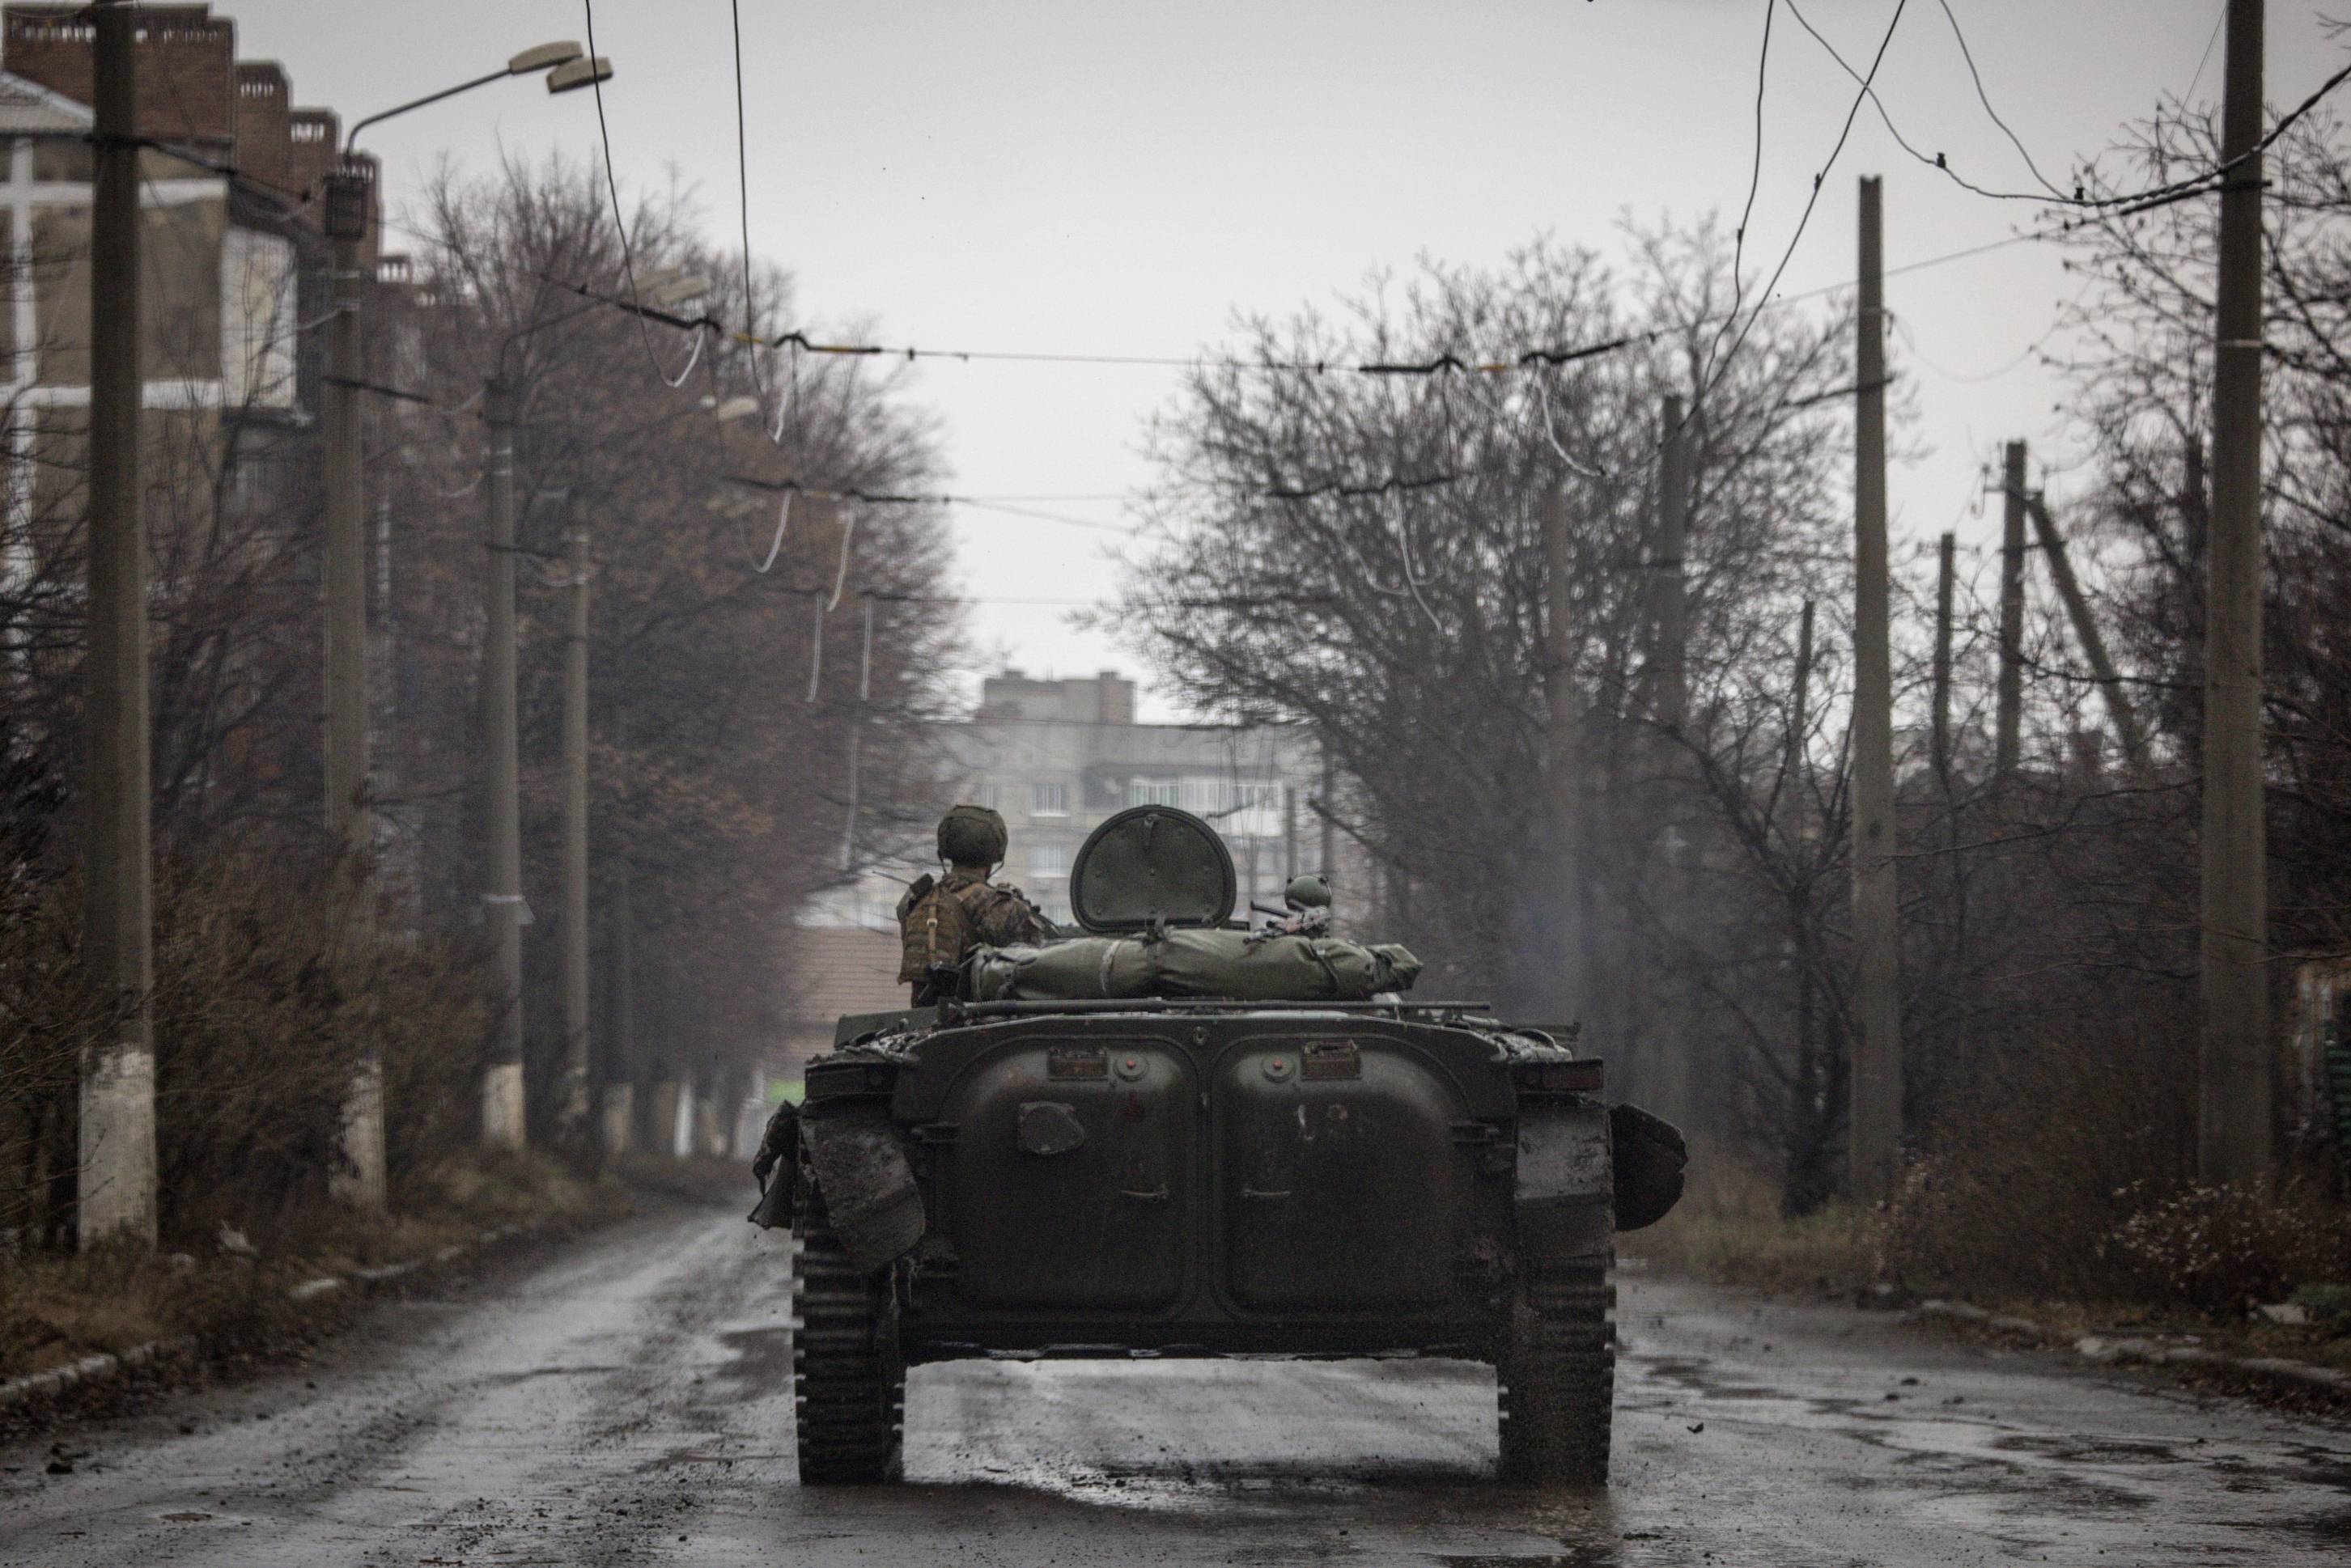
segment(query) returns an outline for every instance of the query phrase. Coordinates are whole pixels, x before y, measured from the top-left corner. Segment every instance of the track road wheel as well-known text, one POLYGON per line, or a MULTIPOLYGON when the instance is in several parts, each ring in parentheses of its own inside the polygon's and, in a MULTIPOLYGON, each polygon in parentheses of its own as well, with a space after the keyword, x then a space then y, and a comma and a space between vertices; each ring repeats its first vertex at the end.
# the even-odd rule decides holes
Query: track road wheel
POLYGON ((1498 1366, 1501 1479, 1518 1484, 1605 1485, 1608 1474, 1613 1412, 1615 1296, 1612 1251, 1552 1262, 1520 1284, 1506 1343, 1498 1366))
POLYGON ((895 1480, 900 1472, 905 1373, 896 1343, 887 1273, 868 1274, 853 1267, 827 1221, 821 1196, 804 1172, 801 1205, 794 1226, 801 1245, 793 1289, 799 1325, 793 1339, 797 1452, 802 1484, 873 1484, 895 1480))

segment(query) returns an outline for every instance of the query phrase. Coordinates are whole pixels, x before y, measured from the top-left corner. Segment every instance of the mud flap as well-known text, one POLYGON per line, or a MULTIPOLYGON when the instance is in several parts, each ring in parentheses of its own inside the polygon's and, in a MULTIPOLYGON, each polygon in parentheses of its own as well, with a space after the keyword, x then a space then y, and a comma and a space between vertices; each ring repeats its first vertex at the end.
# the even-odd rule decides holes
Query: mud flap
POLYGON ((1525 1098, 1520 1101, 1517 1144, 1516 1212, 1521 1251, 1531 1262, 1598 1252, 1610 1245, 1614 1215, 1609 1114, 1595 1102, 1525 1098))
POLYGON ((1671 1123, 1630 1105, 1619 1104, 1609 1108, 1614 1153, 1613 1192, 1615 1228, 1620 1231, 1635 1231, 1661 1220, 1678 1202, 1684 1189, 1687 1147, 1682 1132, 1671 1123))
POLYGON ((925 1231, 925 1212, 904 1149, 885 1106, 855 1105, 829 1114, 803 1114, 799 1134, 809 1153, 831 1225, 852 1264, 865 1272, 882 1269, 914 1247, 925 1231))
POLYGON ((752 1171, 760 1187, 761 1199, 746 1219, 763 1229, 789 1229, 796 1207, 799 1158, 798 1108, 789 1102, 778 1106, 768 1121, 752 1171))

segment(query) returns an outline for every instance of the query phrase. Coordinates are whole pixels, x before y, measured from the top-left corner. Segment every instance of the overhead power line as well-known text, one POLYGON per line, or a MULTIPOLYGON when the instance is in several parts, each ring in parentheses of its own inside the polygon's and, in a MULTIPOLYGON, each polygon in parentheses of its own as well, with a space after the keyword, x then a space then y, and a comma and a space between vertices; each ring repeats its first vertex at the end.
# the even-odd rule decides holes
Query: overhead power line
MULTIPOLYGON (((1896 143, 1913 158, 1943 173, 1960 188, 1990 200, 2031 202, 2125 216, 2168 203, 2171 199, 2216 192, 2233 170, 2262 154, 2296 123, 2351 78, 2351 63, 2338 69, 2283 118, 2248 151, 2180 179, 2134 191, 2102 196, 2088 196, 2079 185, 2069 195, 2046 180, 2020 139, 1992 106, 1965 38, 1947 0, 1939 0, 1953 27, 1984 110, 2021 154, 2043 189, 2038 191, 1999 190, 1977 184, 1952 168, 1944 153, 1926 154, 1905 138, 1875 90, 1865 84, 1865 91, 1896 143)), ((1863 77, 1802 15, 1793 0, 1786 0, 1792 14, 1849 77, 1863 82, 1863 77)), ((2196 77, 2200 79, 2204 67, 2200 61, 2196 77)))
POLYGON ((1721 383, 1763 310, 1771 306, 1772 294, 1802 239, 1827 177, 1850 136, 1852 127, 1865 100, 1869 97, 1875 78, 1907 6, 1907 0, 1898 0, 1866 76, 1862 78, 1861 88, 1849 109, 1830 155, 1815 177, 1797 226, 1762 292, 1762 298, 1708 379, 1698 389, 1681 422, 1685 428, 1693 421, 1713 389, 1721 383))
POLYGON ((1987 115, 2013 146, 2034 178, 2050 195, 2064 200, 2064 193, 2043 174, 2025 145, 1993 106, 1958 18, 1948 0, 1938 0, 1954 35, 1980 102, 1987 115))
MULTIPOLYGON (((606 115, 601 95, 601 75, 592 67, 588 74, 594 99, 607 185, 626 279, 632 303, 642 308, 642 299, 633 268, 632 245, 620 200, 606 115)), ((651 337, 641 315, 638 332, 648 359, 657 374, 673 390, 681 386, 693 372, 703 347, 697 334, 686 366, 673 379, 665 369, 653 347, 651 337)), ((592 0, 582 0, 588 56, 591 67, 597 57, 592 0)))
POLYGON ((1732 276, 1733 296, 1730 308, 1718 327, 1712 341, 1708 345, 1708 358, 1731 323, 1735 321, 1743 302, 1743 246, 1760 186, 1764 109, 1771 29, 1778 0, 1769 0, 1758 60, 1750 185, 1742 207, 1741 216, 1735 230, 1732 276))

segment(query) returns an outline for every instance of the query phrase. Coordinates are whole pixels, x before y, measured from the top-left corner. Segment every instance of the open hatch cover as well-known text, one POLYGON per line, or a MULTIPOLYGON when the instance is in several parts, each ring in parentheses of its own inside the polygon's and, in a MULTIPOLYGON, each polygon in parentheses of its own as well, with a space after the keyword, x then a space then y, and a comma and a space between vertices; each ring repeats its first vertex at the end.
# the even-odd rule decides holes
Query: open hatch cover
POLYGON ((1141 805, 1125 809, 1098 825, 1081 847, 1071 871, 1070 894, 1072 914, 1085 929, 1095 932, 1135 931, 1152 927, 1217 927, 1232 916, 1237 894, 1236 873, 1229 851, 1215 830, 1199 817, 1170 805, 1141 805))

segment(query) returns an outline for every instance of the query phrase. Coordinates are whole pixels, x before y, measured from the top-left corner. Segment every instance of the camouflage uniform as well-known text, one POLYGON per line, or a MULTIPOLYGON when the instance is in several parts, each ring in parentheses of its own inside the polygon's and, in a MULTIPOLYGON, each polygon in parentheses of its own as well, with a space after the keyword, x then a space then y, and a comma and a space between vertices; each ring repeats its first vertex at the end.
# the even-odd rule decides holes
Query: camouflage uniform
POLYGON ((952 992, 956 977, 951 973, 973 947, 1043 942, 1054 935, 1051 926, 1019 889, 991 882, 979 867, 1000 862, 1008 843, 1002 818, 990 808, 957 805, 941 821, 938 838, 940 855, 952 867, 942 878, 925 874, 912 885, 896 908, 902 932, 902 966, 897 979, 912 987, 912 1005, 930 1006, 952 992))

